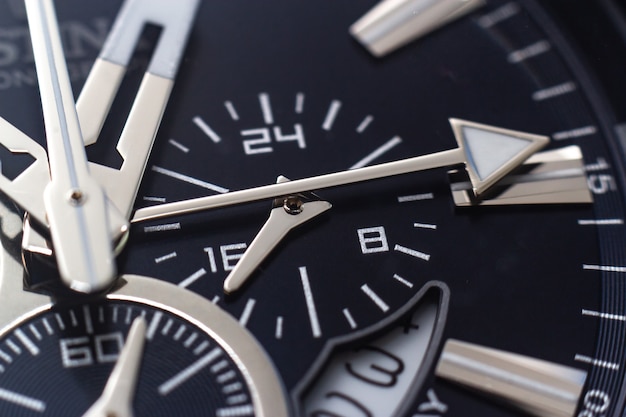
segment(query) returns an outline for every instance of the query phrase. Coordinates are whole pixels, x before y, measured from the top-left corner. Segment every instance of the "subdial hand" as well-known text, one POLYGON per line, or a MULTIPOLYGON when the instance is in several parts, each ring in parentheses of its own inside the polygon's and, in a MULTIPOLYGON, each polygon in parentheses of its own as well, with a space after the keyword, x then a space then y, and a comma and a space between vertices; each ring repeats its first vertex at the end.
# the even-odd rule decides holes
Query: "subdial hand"
MULTIPOLYGON (((323 200, 307 201, 305 197, 300 195, 296 195, 277 199, 268 219, 236 265, 225 280, 223 289, 225 293, 230 294, 236 291, 241 287, 260 264, 286 236, 290 231, 320 215, 330 209, 333 205, 323 200)), ((276 183, 284 183, 290 181, 281 175, 276 183)))
POLYGON ((94 404, 82 417, 133 417, 132 405, 134 394, 138 380, 141 362, 144 348, 146 333, 146 323, 144 318, 140 316, 135 319, 129 331, 125 345, 121 352, 117 362, 108 380, 104 390, 101 396, 94 404))
POLYGON ((456 119, 450 119, 459 148, 367 167, 306 178, 283 183, 269 185, 222 194, 160 205, 137 210, 131 222, 137 222, 236 205, 326 188, 333 187, 415 172, 464 164, 476 195, 480 195, 549 142, 549 138, 456 119))

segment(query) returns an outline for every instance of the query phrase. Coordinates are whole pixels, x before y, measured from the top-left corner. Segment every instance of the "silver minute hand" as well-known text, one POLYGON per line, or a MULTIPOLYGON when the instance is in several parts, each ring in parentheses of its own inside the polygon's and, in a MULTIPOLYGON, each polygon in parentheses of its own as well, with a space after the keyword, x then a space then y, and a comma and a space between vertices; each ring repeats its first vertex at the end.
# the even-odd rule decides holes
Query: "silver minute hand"
POLYGON ((549 142, 550 138, 456 119, 450 120, 459 147, 454 149, 353 170, 344 171, 222 194, 149 207, 137 210, 131 222, 138 222, 194 212, 208 210, 262 200, 387 177, 432 169, 464 164, 471 180, 474 191, 477 195, 481 194, 549 142))
POLYGON ((51 182, 44 190, 44 205, 61 277, 71 287, 79 291, 94 291, 109 286, 116 277, 116 273, 108 206, 103 189, 90 174, 66 64, 61 43, 60 34, 52 0, 25 0, 37 72, 46 132, 51 182))

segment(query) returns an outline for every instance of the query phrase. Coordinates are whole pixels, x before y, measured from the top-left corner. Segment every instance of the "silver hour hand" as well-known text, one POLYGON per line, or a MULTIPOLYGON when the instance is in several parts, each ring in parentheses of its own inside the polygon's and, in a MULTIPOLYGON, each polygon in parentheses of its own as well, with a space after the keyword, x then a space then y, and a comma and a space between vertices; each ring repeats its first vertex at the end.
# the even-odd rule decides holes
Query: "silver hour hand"
POLYGON ((134 320, 123 348, 101 396, 94 404, 82 417, 133 417, 132 404, 139 376, 143 354, 146 336, 146 322, 144 318, 140 316, 134 320))
POLYGON ((93 67, 77 102, 77 110, 86 146, 96 142, 145 25, 151 23, 162 27, 161 36, 141 85, 116 148, 124 161, 120 170, 91 163, 92 173, 105 189, 108 196, 125 216, 129 218, 150 152, 173 86, 200 0, 126 0, 121 9, 99 57, 93 67))
MULTIPOLYGON (((332 205, 326 201, 316 200, 311 201, 301 194, 277 199, 268 219, 224 282, 224 292, 228 294, 233 293, 243 286, 252 273, 285 237, 290 231, 320 215, 330 209, 332 205)), ((287 178, 280 176, 277 183, 289 182, 287 178)))
POLYGON ((114 234, 110 228, 109 209, 104 191, 89 171, 81 131, 76 112, 74 98, 61 42, 59 29, 52 0, 25 0, 38 78, 48 146, 48 158, 51 180, 44 190, 43 201, 61 277, 71 288, 79 291, 90 292, 106 288, 115 280, 116 270, 112 242, 114 234))

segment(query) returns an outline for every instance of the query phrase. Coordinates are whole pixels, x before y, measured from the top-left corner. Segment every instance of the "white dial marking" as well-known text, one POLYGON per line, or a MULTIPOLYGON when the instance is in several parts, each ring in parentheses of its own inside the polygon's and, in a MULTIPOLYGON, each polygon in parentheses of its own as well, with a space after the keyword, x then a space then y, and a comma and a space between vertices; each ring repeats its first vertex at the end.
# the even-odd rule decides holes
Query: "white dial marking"
POLYGON ((200 372, 212 362, 222 355, 222 350, 219 348, 215 348, 210 352, 201 358, 159 386, 158 391, 162 396, 166 396, 200 372))
POLYGON ((158 264, 177 257, 177 253, 175 252, 171 252, 171 253, 155 258, 154 262, 158 264))
POLYGON ((596 126, 590 125, 591 126, 586 126, 564 131, 557 132, 552 135, 553 139, 558 141, 563 140, 572 139, 596 134, 598 130, 596 126))
POLYGON ((83 315, 85 323, 85 330, 87 334, 93 334, 94 330, 93 325, 91 314, 89 307, 90 306, 84 305, 83 308, 83 315))
POLYGON ((278 339, 282 339, 283 333, 283 324, 284 320, 282 316, 278 316, 276 320, 275 334, 275 338, 278 339))
POLYGON ((266 93, 259 93, 259 100, 264 121, 268 126, 274 123, 273 111, 271 105, 270 96, 266 93))
POLYGON ((591 225, 597 226, 618 225, 623 225, 625 220, 621 219, 579 219, 578 224, 582 226, 591 225))
POLYGON ((228 189, 217 185, 194 178, 190 176, 186 175, 180 173, 156 166, 152 166, 152 170, 158 173, 180 181, 201 187, 206 189, 214 191, 221 194, 228 193, 229 191, 228 189))
POLYGON ((361 286, 361 289, 365 295, 367 295, 384 313, 388 312, 390 308, 388 304, 382 300, 382 298, 376 293, 366 284, 365 284, 361 286))
POLYGON ((618 371, 620 367, 619 364, 587 356, 586 355, 576 354, 574 360, 580 362, 589 364, 593 366, 609 369, 614 371, 618 371))
POLYGON ((144 227, 144 233, 164 232, 169 231, 180 230, 182 225, 178 222, 176 223, 164 224, 152 226, 148 226, 144 227))
POLYGON ((187 288, 199 279, 204 276, 208 273, 204 268, 201 268, 201 269, 195 272, 188 277, 182 281, 177 285, 183 288, 187 288))
POLYGON ((519 50, 513 52, 509 54, 508 58, 508 62, 516 64, 524 61, 530 58, 535 57, 544 53, 548 52, 551 48, 551 44, 546 40, 541 40, 526 47, 519 50))
POLYGON ((600 312, 591 310, 583 309, 582 311, 582 315, 587 316, 593 317, 597 317, 603 319, 621 321, 626 321, 626 315, 620 315, 600 312))
POLYGON ((348 308, 345 308, 341 311, 348 322, 348 323, 352 329, 356 329, 357 328, 357 324, 348 308))
POLYGON ((391 139, 368 155, 352 166, 351 165, 350 169, 357 169, 362 168, 368 165, 372 162, 402 143, 402 139, 397 136, 391 139))
POLYGON ((242 313, 242 314, 239 319, 239 323, 244 327, 247 326, 249 320, 255 307, 256 301, 255 299, 249 299, 246 304, 242 313))
POLYGON ((482 27, 486 29, 490 28, 497 24, 518 14, 521 9, 519 5, 515 2, 510 2, 488 14, 483 16, 478 20, 478 24, 482 27))
POLYGON ((304 109, 305 98, 305 94, 303 93, 297 93, 296 97, 295 112, 295 113, 300 114, 302 114, 304 109))
POLYGON ((595 265, 583 264, 583 270, 590 270, 606 272, 611 272, 626 273, 626 267, 622 266, 597 265, 595 265))
POLYGON ((414 223, 413 227, 414 226, 416 228, 427 229, 431 230, 435 230, 437 229, 437 225, 433 224, 421 223, 414 223))
POLYGON ((432 193, 424 193, 420 194, 411 195, 403 196, 399 196, 397 199, 399 203, 415 202, 416 201, 430 200, 434 199, 434 194, 432 193))
POLYGON ((358 134, 359 133, 363 133, 370 125, 374 120, 374 116, 369 115, 364 118, 364 119, 358 126, 356 130, 358 134))
POLYGON ((233 121, 237 121, 239 120, 239 116, 232 102, 230 101, 226 101, 224 104, 230 116, 233 121))
POLYGON ((337 100, 333 100, 330 105, 321 128, 327 131, 331 130, 340 110, 342 106, 341 101, 337 100))
POLYGON ((22 329, 18 329, 15 331, 15 335, 29 352, 31 355, 36 356, 40 353, 40 350, 36 344, 24 333, 22 329))
POLYGON ((254 406, 250 405, 246 405, 242 406, 237 406, 222 408, 216 410, 216 417, 240 417, 251 416, 255 414, 254 406))
POLYGON ((167 201, 167 199, 163 197, 145 196, 144 195, 143 200, 149 202, 162 203, 166 203, 167 201))
POLYGON ((152 319, 149 325, 148 329, 146 333, 146 339, 148 340, 152 340, 158 328, 163 317, 163 313, 159 311, 154 314, 152 319))
POLYGON ((190 149, 186 146, 182 144, 174 139, 169 139, 168 143, 178 149, 184 153, 189 153, 190 149))
POLYGON ((322 336, 321 326, 320 325, 316 305, 314 300, 307 269, 306 267, 300 267, 299 270, 300 276, 305 298, 306 305, 309 317, 313 337, 318 338, 322 336))
POLYGON ((396 244, 394 248, 394 250, 407 255, 420 259, 427 261, 431 260, 430 259, 430 255, 419 251, 414 249, 408 248, 401 245, 396 244))
POLYGON ((20 394, 15 392, 0 388, 0 400, 8 402, 21 407, 29 409, 29 410, 41 413, 45 412, 46 408, 46 403, 40 400, 20 394))
POLYGON ((536 101, 542 101, 557 97, 576 91, 577 87, 575 83, 570 81, 550 87, 543 89, 537 91, 532 94, 532 99, 536 101))
POLYGON ((414 286, 414 284, 397 274, 394 274, 393 277, 394 279, 404 285, 409 288, 413 288, 414 286))
POLYGON ((203 119, 199 116, 195 116, 192 120, 195 125, 210 139, 215 143, 221 143, 221 138, 203 119))

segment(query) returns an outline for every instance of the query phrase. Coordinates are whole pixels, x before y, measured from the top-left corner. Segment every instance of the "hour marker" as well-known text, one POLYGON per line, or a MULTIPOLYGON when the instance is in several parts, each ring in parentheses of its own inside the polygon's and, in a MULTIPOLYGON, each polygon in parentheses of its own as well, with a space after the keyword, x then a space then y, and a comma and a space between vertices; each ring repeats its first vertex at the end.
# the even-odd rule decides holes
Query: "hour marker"
POLYGON ((509 54, 508 59, 509 63, 519 63, 533 57, 537 56, 550 50, 551 46, 549 42, 545 40, 541 40, 522 49, 513 52, 509 54))
POLYGON ((342 311, 344 316, 352 330, 357 328, 357 324, 348 308, 344 308, 342 311))
POLYGON ((94 330, 93 325, 91 314, 91 312, 89 308, 90 307, 86 305, 84 306, 83 307, 83 315, 85 323, 85 330, 87 334, 93 334, 94 330))
POLYGON ((229 367, 229 363, 225 360, 221 360, 215 364, 210 367, 210 372, 214 374, 216 374, 224 370, 229 367))
POLYGON ((195 116, 192 120, 195 125, 210 139, 215 143, 221 142, 221 137, 199 116, 195 116))
POLYGON ((155 258, 154 262, 158 264, 177 257, 177 253, 175 252, 173 252, 168 254, 155 258))
POLYGON ((144 233, 165 232, 169 231, 180 230, 181 228, 181 224, 177 222, 178 223, 164 224, 152 226, 145 226, 143 230, 144 230, 144 233))
POLYGON ((31 355, 36 356, 40 353, 40 349, 37 346, 21 329, 17 329, 15 332, 15 336, 19 339, 23 346, 29 351, 31 355))
POLYGON ((143 199, 143 200, 148 202, 165 203, 167 202, 167 199, 163 197, 144 196, 143 199))
POLYGON ((327 113, 323 122, 322 127, 324 130, 329 131, 331 130, 341 108, 342 104, 339 100, 333 100, 330 105, 327 113))
POLYGON ((43 324, 47 334, 50 335, 54 334, 53 328, 52 327, 49 322, 47 318, 44 318, 42 321, 43 324))
POLYGON ((606 170, 610 168, 610 166, 606 161, 604 158, 598 158, 596 163, 590 164, 585 165, 585 169, 587 172, 596 171, 601 171, 606 170))
POLYGON ((124 320, 125 324, 130 325, 132 317, 132 309, 133 308, 129 307, 126 309, 126 313, 125 318, 124 320))
POLYGON ((366 284, 364 284, 361 288, 364 294, 368 296, 383 312, 387 312, 390 308, 387 303, 384 302, 381 297, 377 294, 366 284))
POLYGON ((437 225, 432 224, 420 223, 414 223, 413 227, 414 226, 416 228, 427 229, 431 230, 435 230, 437 229, 437 225))
POLYGON ((214 304, 217 304, 220 300, 220 296, 216 296, 218 295, 214 296, 212 300, 210 301, 214 304))
POLYGON ((596 367, 600 367, 616 371, 618 371, 620 367, 619 364, 606 361, 579 354, 576 354, 574 359, 579 362, 586 363, 596 367))
POLYGON ((203 353, 209 346, 210 345, 208 341, 203 341, 202 343, 195 348, 193 352, 195 356, 196 355, 199 355, 203 353))
POLYGON ((217 382, 221 384, 222 384, 231 380, 235 378, 237 374, 232 370, 226 371, 228 372, 223 373, 216 378, 217 382))
POLYGON ((434 199, 434 194, 432 193, 422 193, 424 194, 419 194, 403 196, 399 196, 397 199, 399 203, 403 203, 419 201, 430 200, 434 199))
POLYGON ((162 384, 158 388, 159 393, 163 396, 167 395, 196 375, 212 362, 222 355, 222 351, 218 348, 214 348, 213 350, 162 384))
POLYGON ((46 408, 46 403, 44 402, 15 392, 0 388, 0 400, 10 403, 29 410, 41 413, 45 412, 46 408))
POLYGON ((313 337, 318 338, 322 336, 321 326, 320 325, 316 305, 314 301, 313 294, 310 284, 307 269, 306 267, 300 267, 299 270, 302 285, 305 298, 306 305, 309 317, 313 337))
POLYGON ((532 96, 532 99, 536 101, 542 101, 553 98, 570 93, 576 90, 576 84, 572 82, 566 82, 561 84, 540 90, 536 91, 532 96))
POLYGON ((626 267, 620 266, 597 265, 591 265, 583 264, 583 270, 592 270, 606 272, 615 272, 622 273, 626 272, 626 267))
POLYGON ((154 335, 158 328, 161 320, 163 316, 163 313, 159 311, 155 313, 149 325, 148 329, 146 333, 146 339, 151 340, 153 339, 154 335))
POLYGON ((234 393, 242 390, 243 386, 240 382, 234 382, 236 383, 229 384, 223 387, 222 389, 222 393, 226 394, 226 395, 234 393))
POLYGON ((185 325, 181 325, 175 333, 173 338, 177 341, 181 339, 186 330, 186 326, 185 325))
POLYGON ((185 153, 189 153, 190 149, 179 142, 173 139, 169 139, 168 143, 181 151, 185 153))
POLYGON ((493 399, 505 400, 538 416, 573 416, 587 375, 584 371, 530 357, 455 340, 447 340, 435 372, 437 376, 462 385, 484 394, 493 399))
POLYGON ((119 310, 118 306, 115 306, 113 309, 112 319, 113 323, 117 323, 119 314, 119 310))
POLYGON ((514 2, 510 2, 488 14, 483 16, 478 20, 478 24, 485 29, 490 28, 499 23, 514 16, 520 12, 520 6, 514 2))
POLYGON ((277 339, 281 339, 283 335, 283 318, 282 316, 278 316, 276 320, 275 334, 275 338, 277 339))
POLYGON ((427 261, 429 261, 430 257, 430 255, 425 253, 396 244, 394 248, 394 250, 407 255, 427 261))
POLYGON ((13 360, 11 356, 5 352, 1 350, 0 351, 0 359, 9 364, 13 362, 13 360))
POLYGON ((395 147, 402 143, 402 139, 400 137, 396 136, 381 146, 358 162, 349 169, 357 169, 362 168, 368 165, 372 162, 380 157, 395 147))
POLYGON ((171 329, 171 328, 173 325, 174 324, 172 319, 169 319, 162 329, 161 332, 161 334, 165 336, 168 335, 168 334, 171 329))
POLYGON ((104 323, 105 322, 105 318, 104 309, 101 305, 98 309, 98 320, 100 323, 104 323))
POLYGON ((597 311, 583 309, 582 311, 582 315, 586 316, 602 318, 603 319, 621 321, 626 321, 626 316, 624 315, 619 315, 599 312, 597 311))
POLYGON ((65 330, 66 327, 63 318, 58 313, 54 313, 56 314, 54 315, 60 330, 65 330))
POLYGON ((195 272, 185 279, 178 284, 179 287, 185 288, 189 287, 191 285, 199 279, 207 274, 207 271, 203 268, 201 268, 201 269, 195 272))
POLYGON ((226 101, 224 104, 224 105, 230 116, 233 121, 237 121, 239 120, 239 116, 232 102, 230 101, 226 101))
POLYGON ((183 174, 163 168, 157 166, 153 166, 152 169, 153 171, 158 173, 180 181, 194 185, 220 193, 226 193, 230 191, 223 187, 218 186, 183 174))
POLYGON ((74 310, 69 310, 70 320, 73 327, 77 327, 78 325, 78 321, 75 313, 74 310))
POLYGON ((246 327, 251 316, 256 303, 256 299, 249 299, 246 304, 242 313, 242 314, 239 319, 239 322, 241 326, 246 327))
POLYGON ((255 413, 254 407, 251 405, 246 405, 242 406, 237 406, 221 408, 216 410, 216 417, 238 417, 253 416, 255 413))
POLYGON ((623 225, 625 220, 621 219, 597 219, 599 220, 591 219, 588 220, 584 219, 580 219, 579 221, 578 219, 578 224, 582 226, 589 225, 599 226, 616 225, 623 225))
POLYGON ((469 13, 485 4, 484 0, 393 0, 384 0, 379 3, 350 28, 350 33, 374 55, 378 57, 383 56, 414 40, 422 37, 440 27, 469 13))
POLYGON ((230 396, 226 399, 226 403, 229 405, 234 405, 243 403, 248 401, 248 396, 243 393, 235 395, 231 396, 230 396))
POLYGON ((191 334, 183 344, 186 348, 190 348, 197 339, 198 338, 198 334, 194 332, 194 333, 191 334))
POLYGON ((270 101, 270 96, 266 93, 260 93, 259 96, 259 100, 263 116, 264 121, 268 126, 274 123, 273 113, 270 101))
POLYGON ((597 126, 586 126, 569 130, 557 132, 552 135, 553 139, 558 141, 559 140, 564 140, 576 138, 593 135, 597 133, 597 126))
POLYGON ((364 119, 358 126, 356 130, 358 134, 359 133, 363 133, 369 126, 372 123, 374 119, 374 117, 370 115, 369 115, 364 118, 364 119))
POLYGON ((17 345, 10 339, 6 341, 7 346, 17 355, 20 355, 22 352, 21 348, 17 345))
POLYGON ((296 96, 295 112, 298 114, 302 114, 304 109, 305 96, 304 93, 298 93, 296 96))
POLYGON ((394 274, 393 277, 394 279, 404 285, 409 288, 413 288, 414 284, 409 281, 396 274, 394 274))
POLYGON ((42 340, 43 338, 41 334, 34 324, 30 324, 29 327, 29 329, 32 335, 38 340, 42 340))

